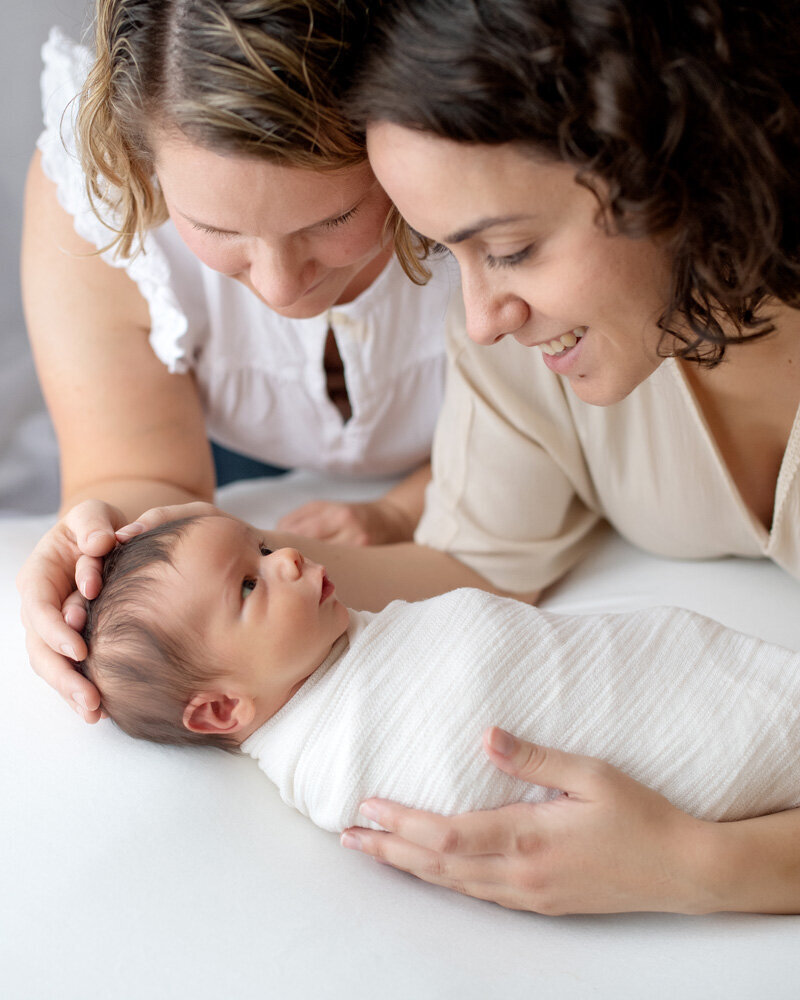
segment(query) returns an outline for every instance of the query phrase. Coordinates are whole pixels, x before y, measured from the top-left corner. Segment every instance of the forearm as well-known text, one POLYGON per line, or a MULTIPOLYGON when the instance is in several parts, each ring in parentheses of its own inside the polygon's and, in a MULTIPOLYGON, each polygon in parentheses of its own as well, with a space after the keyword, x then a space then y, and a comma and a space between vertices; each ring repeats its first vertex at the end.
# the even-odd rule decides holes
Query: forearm
POLYGON ((199 500, 209 502, 213 501, 213 490, 210 485, 206 488, 199 488, 195 492, 172 483, 155 479, 129 479, 117 478, 84 483, 71 489, 63 495, 60 514, 63 514, 82 501, 88 499, 99 499, 119 508, 128 520, 132 522, 145 511, 153 507, 187 503, 199 500))
POLYGON ((333 544, 286 533, 265 532, 265 541, 272 548, 287 545, 296 547, 311 559, 323 564, 336 585, 338 594, 344 603, 357 609, 379 611, 394 599, 420 600, 461 587, 474 587, 492 592, 499 593, 487 580, 448 554, 412 542, 372 547, 353 547, 333 544))
POLYGON ((726 911, 795 914, 800 913, 800 808, 775 814, 736 822, 705 824, 699 829, 697 843, 688 856, 693 860, 696 891, 689 912, 707 912, 726 911))
POLYGON ((402 524, 403 535, 410 541, 423 512, 426 488, 431 479, 431 466, 429 462, 417 469, 385 494, 379 501, 385 508, 394 513, 402 524))

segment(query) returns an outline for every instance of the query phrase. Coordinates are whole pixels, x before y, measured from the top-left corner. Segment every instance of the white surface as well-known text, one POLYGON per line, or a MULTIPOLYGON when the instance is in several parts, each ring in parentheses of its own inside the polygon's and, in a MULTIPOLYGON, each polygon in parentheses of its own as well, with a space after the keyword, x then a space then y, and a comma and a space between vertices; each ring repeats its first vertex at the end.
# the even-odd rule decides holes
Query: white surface
MULTIPOLYGON (((6 698, 0 776, 0 963, 3 1000, 159 1000, 163 998, 348 998, 358 992, 386 998, 535 998, 539 1000, 658 998, 749 1000, 796 998, 800 979, 800 917, 636 915, 554 918, 512 912, 436 889, 340 848, 337 840, 285 806, 253 761, 210 751, 167 749, 131 741, 106 722, 92 728, 81 723, 27 667, 12 576, 46 524, 45 518, 0 522, 0 613, 6 698)), ((611 537, 546 603, 559 609, 627 608, 665 602, 682 603, 758 635, 800 648, 799 585, 771 564, 735 561, 689 564, 650 559, 611 537)), ((265 526, 300 500, 322 492, 311 476, 229 488, 223 495, 224 506, 265 526)), ((352 495, 353 485, 331 484, 330 495, 352 495)))

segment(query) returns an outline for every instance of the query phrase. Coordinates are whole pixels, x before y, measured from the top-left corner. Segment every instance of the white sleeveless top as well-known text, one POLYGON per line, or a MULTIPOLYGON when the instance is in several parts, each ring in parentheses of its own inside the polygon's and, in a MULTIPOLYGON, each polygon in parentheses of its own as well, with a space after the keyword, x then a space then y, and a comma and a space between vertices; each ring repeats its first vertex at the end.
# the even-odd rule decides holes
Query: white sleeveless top
MULTIPOLYGON (((373 284, 354 301, 307 320, 287 319, 273 312, 240 283, 205 266, 187 249, 170 220, 145 234, 142 253, 130 259, 114 259, 110 252, 102 255, 111 266, 124 267, 149 305, 151 321, 150 345, 171 372, 193 372, 202 398, 209 436, 225 446, 278 466, 323 469, 342 474, 380 476, 404 473, 427 459, 443 393, 445 364, 444 321, 451 290, 458 291, 457 268, 448 261, 432 262, 433 279, 423 288, 411 283, 394 257, 373 284), (352 415, 346 423, 327 393, 323 354, 329 327, 333 331, 344 368, 352 415)), ((92 61, 92 52, 53 29, 43 48, 42 98, 45 128, 38 142, 45 174, 57 184, 59 203, 73 216, 76 233, 99 248, 108 245, 114 234, 92 212, 76 150, 74 130, 75 101, 92 61)))

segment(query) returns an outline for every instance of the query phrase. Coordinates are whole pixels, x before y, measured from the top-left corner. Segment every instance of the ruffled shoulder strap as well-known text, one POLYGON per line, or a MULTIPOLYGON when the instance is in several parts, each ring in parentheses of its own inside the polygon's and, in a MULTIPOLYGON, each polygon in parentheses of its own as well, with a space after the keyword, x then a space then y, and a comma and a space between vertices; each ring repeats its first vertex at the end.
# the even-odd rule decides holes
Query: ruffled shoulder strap
MULTIPOLYGON (((92 54, 86 47, 71 40, 58 28, 53 28, 42 50, 43 66, 41 88, 44 128, 37 144, 41 152, 44 172, 56 184, 59 203, 73 217, 76 233, 99 249, 108 245, 114 237, 114 214, 109 208, 107 226, 94 212, 85 187, 85 180, 77 152, 75 128, 78 95, 92 64, 92 54)), ((188 371, 185 346, 182 342, 188 328, 188 321, 172 289, 169 261, 155 240, 146 235, 140 252, 134 256, 121 258, 108 251, 100 255, 109 265, 123 268, 135 282, 148 304, 151 318, 150 343, 160 360, 173 372, 188 371)))

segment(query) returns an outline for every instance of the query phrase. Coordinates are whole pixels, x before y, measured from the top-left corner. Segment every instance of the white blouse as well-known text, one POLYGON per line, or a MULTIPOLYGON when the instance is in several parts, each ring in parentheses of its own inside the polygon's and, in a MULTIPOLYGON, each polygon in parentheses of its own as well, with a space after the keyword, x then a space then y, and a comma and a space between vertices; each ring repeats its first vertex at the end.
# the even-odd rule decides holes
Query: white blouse
MULTIPOLYGON (((171 372, 193 372, 202 398, 209 436, 225 446, 278 466, 322 469, 343 474, 379 476, 403 473, 427 460, 443 393, 445 364, 444 322, 451 291, 458 292, 457 268, 448 261, 432 262, 433 279, 423 288, 411 283, 394 257, 374 283, 355 300, 308 319, 288 319, 273 312, 240 283, 205 266, 186 248, 170 220, 145 235, 142 254, 120 260, 107 253, 101 255, 111 266, 124 267, 149 305, 151 321, 150 345, 171 372), (352 416, 346 422, 327 394, 324 352, 328 330, 332 329, 343 365, 352 416)), ((56 183, 60 204, 73 216, 76 233, 99 248, 108 245, 114 234, 93 213, 86 192, 74 134, 75 101, 93 59, 90 51, 53 29, 43 48, 42 98, 45 128, 38 142, 45 174, 56 183)))

